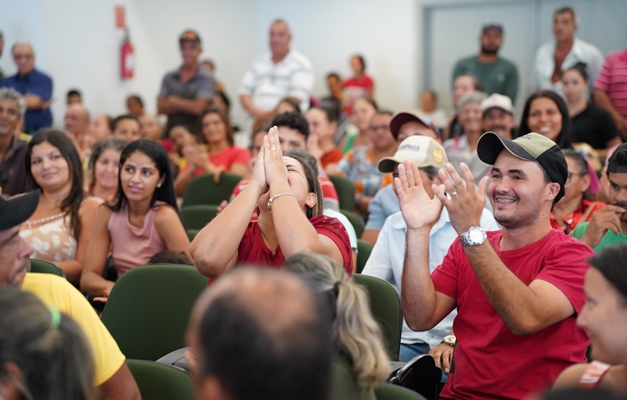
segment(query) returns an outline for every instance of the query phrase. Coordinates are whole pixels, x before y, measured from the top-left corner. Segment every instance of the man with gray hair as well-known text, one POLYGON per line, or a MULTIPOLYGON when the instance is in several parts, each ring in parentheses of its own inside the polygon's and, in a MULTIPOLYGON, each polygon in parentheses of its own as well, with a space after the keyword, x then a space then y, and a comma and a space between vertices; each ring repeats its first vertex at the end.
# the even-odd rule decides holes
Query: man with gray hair
POLYGON ((32 135, 40 128, 46 128, 52 126, 52 115, 50 109, 53 88, 52 79, 45 74, 35 69, 35 56, 32 46, 28 43, 16 43, 12 48, 13 57, 18 69, 17 74, 4 78, 1 83, 0 86, 13 88, 23 95, 27 110, 24 116, 23 127, 23 131, 32 135))
POLYGON ((532 89, 551 89, 563 95, 561 81, 562 73, 580 62, 586 64, 589 80, 590 90, 591 90, 604 62, 604 57, 600 50, 591 44, 575 37, 578 27, 576 13, 574 7, 563 7, 556 10, 553 15, 553 23, 552 27, 554 40, 543 45, 538 49, 535 57, 534 68, 532 75, 532 89))
POLYGON ((22 126, 26 105, 24 100, 20 93, 11 88, 4 87, 0 89, 0 186, 2 190, 2 194, 11 196, 25 192, 26 173, 24 160, 27 148, 27 143, 18 137, 20 127, 22 126))

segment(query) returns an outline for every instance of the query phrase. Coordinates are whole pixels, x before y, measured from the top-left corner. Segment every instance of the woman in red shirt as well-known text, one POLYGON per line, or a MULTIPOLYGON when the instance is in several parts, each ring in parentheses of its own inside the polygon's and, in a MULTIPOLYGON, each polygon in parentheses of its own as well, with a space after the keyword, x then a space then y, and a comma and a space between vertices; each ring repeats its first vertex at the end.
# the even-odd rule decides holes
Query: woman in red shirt
POLYGON ((209 277, 216 277, 236 265, 252 265, 274 268, 280 268, 287 257, 305 251, 311 251, 326 255, 342 264, 347 272, 351 274, 353 267, 351 248, 346 230, 337 219, 322 215, 323 208, 321 192, 316 172, 296 154, 282 155, 277 128, 273 126, 265 138, 251 180, 241 193, 208 225, 200 231, 190 246, 190 252, 200 273, 209 277), (259 211, 258 222, 250 222, 250 216, 258 207, 259 211))
POLYGON ((226 172, 243 176, 247 170, 247 166, 250 159, 250 152, 246 149, 234 145, 234 135, 228 117, 220 110, 216 108, 209 108, 202 113, 199 118, 200 124, 200 133, 199 141, 204 144, 189 145, 184 147, 182 153, 186 160, 174 182, 175 191, 178 196, 182 196, 188 184, 193 177, 204 174, 213 174, 217 183, 221 173, 226 172))
POLYGON ((343 84, 344 99, 345 103, 344 112, 346 115, 350 115, 352 111, 352 106, 355 101, 360 98, 364 98, 373 99, 374 81, 370 76, 365 73, 366 66, 364 57, 360 55, 353 55, 350 62, 353 75, 345 80, 343 84))
POLYGON ((604 207, 605 203, 592 201, 593 196, 600 188, 600 183, 594 171, 586 160, 578 151, 571 149, 562 149, 568 168, 568 177, 564 187, 565 191, 565 195, 559 202, 555 204, 551 214, 550 219, 553 228, 563 230, 567 235, 580 223, 589 221, 593 213, 599 209, 604 207))

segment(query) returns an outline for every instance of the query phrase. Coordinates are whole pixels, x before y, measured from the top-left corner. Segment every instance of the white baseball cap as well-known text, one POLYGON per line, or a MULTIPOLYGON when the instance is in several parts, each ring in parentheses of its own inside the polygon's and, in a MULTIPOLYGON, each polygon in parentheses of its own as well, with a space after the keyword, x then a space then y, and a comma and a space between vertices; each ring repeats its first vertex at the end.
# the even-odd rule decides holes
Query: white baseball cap
POLYGON ((379 171, 385 173, 394 171, 394 166, 405 161, 410 161, 416 164, 419 168, 430 166, 439 169, 443 168, 448 161, 445 151, 441 144, 429 137, 416 135, 408 137, 402 141, 393 157, 386 157, 381 159, 378 164, 379 171))
POLYGON ((514 110, 512 102, 510 98, 506 96, 496 93, 495 93, 484 99, 481 103, 481 110, 484 114, 488 109, 493 108, 499 108, 513 115, 514 114, 514 110))

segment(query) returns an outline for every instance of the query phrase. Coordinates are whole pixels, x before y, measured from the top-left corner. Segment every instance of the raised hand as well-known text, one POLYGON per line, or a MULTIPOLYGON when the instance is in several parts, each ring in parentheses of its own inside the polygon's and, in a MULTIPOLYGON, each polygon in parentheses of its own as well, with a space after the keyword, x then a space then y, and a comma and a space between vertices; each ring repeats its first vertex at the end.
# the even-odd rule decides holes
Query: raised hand
POLYGON ((399 176, 394 179, 394 189, 399 200, 400 208, 408 229, 430 229, 439 219, 442 208, 442 203, 437 197, 431 198, 425 190, 417 167, 413 162, 405 161, 404 164, 399 164, 398 169, 399 176))
POLYGON ((485 205, 486 197, 486 189, 488 177, 482 178, 477 189, 475 187, 475 180, 468 166, 462 162, 459 166, 464 177, 463 181, 451 163, 446 163, 446 170, 442 169, 438 172, 443 184, 441 185, 433 185, 434 192, 447 209, 451 224, 458 234, 463 234, 472 226, 479 226, 482 212, 485 205))
POLYGON ((258 185, 261 190, 261 194, 266 193, 269 189, 267 182, 265 170, 265 161, 264 163, 265 155, 265 151, 264 146, 262 146, 258 155, 257 160, 253 168, 251 178, 251 183, 258 185))
POLYGON ((609 230, 618 235, 622 230, 620 218, 620 215, 627 211, 623 208, 615 205, 607 205, 593 214, 585 233, 581 238, 581 242, 593 248, 600 244, 601 241, 607 232, 609 230))
POLYGON ((270 187, 274 182, 287 182, 287 169, 284 162, 281 147, 278 136, 278 128, 275 126, 270 129, 268 133, 264 138, 262 148, 264 152, 264 163, 267 183, 270 187))

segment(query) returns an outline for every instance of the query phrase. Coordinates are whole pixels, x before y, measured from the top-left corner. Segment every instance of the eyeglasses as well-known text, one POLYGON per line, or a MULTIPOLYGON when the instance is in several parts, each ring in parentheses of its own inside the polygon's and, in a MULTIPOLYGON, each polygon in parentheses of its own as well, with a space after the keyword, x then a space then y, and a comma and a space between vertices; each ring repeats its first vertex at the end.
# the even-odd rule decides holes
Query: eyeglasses
POLYGON ((383 130, 389 130, 389 125, 387 124, 385 125, 371 125, 370 128, 372 131, 383 130))

